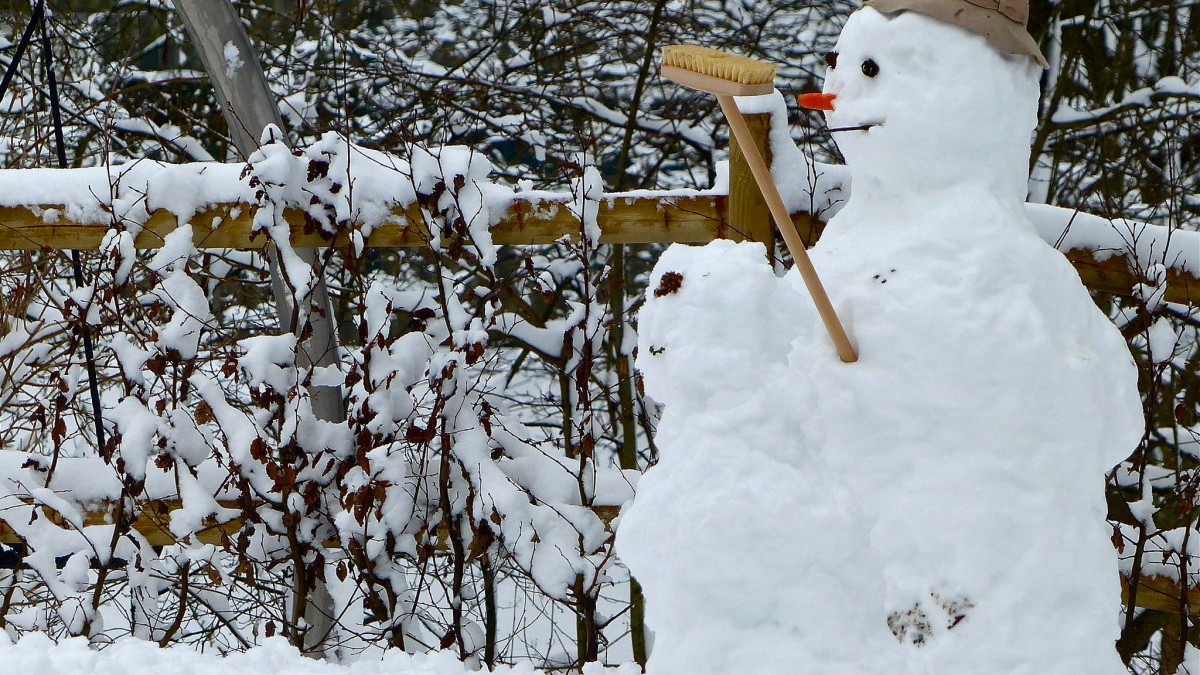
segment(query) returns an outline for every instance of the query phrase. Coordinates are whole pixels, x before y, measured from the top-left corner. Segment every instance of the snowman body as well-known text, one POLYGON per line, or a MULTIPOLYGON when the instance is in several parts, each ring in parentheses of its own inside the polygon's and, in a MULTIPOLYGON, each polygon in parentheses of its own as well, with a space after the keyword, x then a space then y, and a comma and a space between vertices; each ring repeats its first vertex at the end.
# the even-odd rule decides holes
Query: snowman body
POLYGON ((671 247, 656 266, 639 333, 639 363, 649 395, 665 405, 658 433, 661 462, 648 471, 619 527, 617 550, 646 590, 648 622, 656 633, 651 673, 1124 673, 1115 651, 1120 605, 1117 564, 1104 517, 1104 473, 1135 449, 1143 430, 1135 367, 1120 333, 1095 306, 1068 262, 1036 235, 1023 210, 1029 141, 1035 122, 1038 71, 1028 58, 1002 55, 979 36, 910 12, 886 16, 868 7, 853 14, 843 30, 825 89, 835 97, 829 128, 872 126, 837 136, 855 183, 850 201, 830 223, 811 257, 861 356, 856 364, 841 364, 795 273, 777 281, 757 245, 718 243, 703 248, 671 247))

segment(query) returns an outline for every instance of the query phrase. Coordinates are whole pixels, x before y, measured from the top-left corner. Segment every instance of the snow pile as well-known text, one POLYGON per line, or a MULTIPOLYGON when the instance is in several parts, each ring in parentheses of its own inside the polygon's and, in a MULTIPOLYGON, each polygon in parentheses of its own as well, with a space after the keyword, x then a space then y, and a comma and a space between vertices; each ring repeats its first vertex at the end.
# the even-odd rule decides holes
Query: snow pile
MULTIPOLYGON (((0 658, 5 664, 5 672, 37 673, 43 675, 222 675, 229 673, 270 673, 274 675, 465 675, 471 671, 450 651, 414 655, 390 649, 379 659, 366 659, 343 665, 305 658, 283 638, 267 638, 262 644, 247 651, 224 655, 198 652, 191 648, 180 646, 162 649, 145 640, 123 639, 98 651, 90 647, 85 638, 64 639, 56 644, 43 634, 34 633, 13 644, 0 631, 0 658)), ((583 671, 584 675, 631 675, 640 672, 635 663, 609 669, 597 664, 589 664, 583 671)), ((534 675, 537 671, 530 666, 499 666, 491 672, 497 675, 534 675)))
POLYGON ((1126 672, 1113 648, 1121 608, 1117 559, 1105 521, 1104 473, 1135 449, 1143 429, 1135 366, 1120 333, 1096 308, 1069 263, 1037 234, 1023 207, 1028 140, 1035 121, 1038 73, 1031 61, 1003 56, 978 37, 909 12, 889 18, 866 8, 853 15, 842 34, 825 90, 836 95, 830 128, 873 124, 869 131, 840 132, 838 142, 854 175, 855 194, 832 221, 811 256, 860 355, 859 363, 841 363, 796 274, 776 279, 760 245, 717 242, 702 248, 674 246, 658 261, 641 318, 638 361, 649 395, 665 406, 657 435, 662 460, 646 474, 618 532, 618 552, 645 588, 648 623, 656 634, 649 672, 954 673, 1126 672))

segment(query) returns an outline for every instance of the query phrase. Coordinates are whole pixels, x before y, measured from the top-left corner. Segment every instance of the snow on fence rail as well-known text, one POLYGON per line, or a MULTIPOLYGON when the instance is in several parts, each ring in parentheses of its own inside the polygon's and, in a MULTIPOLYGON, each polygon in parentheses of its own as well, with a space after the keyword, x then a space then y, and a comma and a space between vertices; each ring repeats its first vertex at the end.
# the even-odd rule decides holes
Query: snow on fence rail
MULTIPOLYGON (((1138 258, 1167 260, 1165 301, 1187 304, 1200 302, 1200 255, 1186 256, 1182 251, 1200 249, 1200 236, 1193 232, 1177 231, 1169 234, 1163 227, 1129 221, 1115 221, 1054 206, 1031 204, 1027 208, 1043 236, 1060 247, 1090 289, 1125 295, 1140 280, 1137 266, 1125 255, 1132 246, 1142 252, 1138 258)), ((730 218, 729 195, 678 192, 606 194, 599 202, 597 218, 603 244, 702 243, 721 238, 744 238, 756 229, 730 218)), ((111 226, 102 222, 80 222, 67 219, 61 202, 30 206, 0 206, 0 250, 92 250, 99 249, 111 226)), ((536 193, 514 196, 503 214, 491 228, 493 243, 500 245, 546 245, 565 236, 577 236, 579 220, 569 194, 536 193)), ((208 205, 191 217, 196 248, 258 249, 269 239, 253 236, 253 212, 250 203, 208 205)), ((418 206, 396 207, 387 223, 374 228, 364 242, 367 247, 412 247, 426 245, 430 238, 418 206)), ((304 212, 292 208, 285 211, 295 247, 343 246, 351 242, 349 232, 332 236, 305 226, 304 212)), ((167 208, 151 211, 133 245, 141 249, 161 248, 166 235, 179 227, 180 219, 167 208)), ((805 241, 816 242, 824 223, 804 212, 793 214, 793 222, 805 241)))
MULTIPOLYGON (((0 495, 0 544, 22 544, 34 532, 25 526, 44 519, 65 536, 85 528, 111 526, 121 517, 122 483, 100 457, 60 457, 52 463, 50 458, 37 454, 7 450, 0 452, 0 477, 13 484, 8 495, 0 495), (57 494, 69 494, 75 504, 85 505, 81 510, 53 497, 57 494)), ((225 537, 233 537, 251 515, 266 504, 242 496, 225 483, 228 470, 211 459, 197 466, 196 483, 201 489, 188 492, 194 499, 200 492, 213 498, 190 513, 185 511, 174 471, 155 467, 147 471, 142 495, 131 526, 152 546, 168 546, 186 542, 221 545, 225 537), (189 522, 188 518, 200 518, 200 522, 189 522)), ((594 504, 592 509, 606 524, 616 519, 620 504, 594 504)), ((441 537, 441 545, 445 547, 448 537, 441 537)))
MULTIPOLYGON (((430 151, 414 149, 411 165, 388 154, 351 145, 331 134, 296 156, 302 185, 283 211, 295 248, 332 246, 407 247, 427 245, 435 234, 427 229, 424 196, 444 200, 445 187, 435 184, 448 175, 478 187, 466 218, 472 234, 482 234, 488 245, 546 245, 567 236, 579 237, 581 216, 599 227, 602 244, 703 243, 719 238, 771 240, 774 236, 764 204, 737 147, 732 148, 727 185, 708 190, 640 191, 604 194, 584 188, 582 178, 573 192, 517 191, 488 181, 489 163, 462 147, 430 151)), ((296 172, 297 165, 279 171, 276 158, 267 157, 248 179, 245 164, 196 163, 177 166, 144 160, 130 165, 63 170, 0 170, 0 250, 97 250, 109 245, 145 249, 159 248, 180 225, 191 225, 196 248, 258 249, 271 241, 254 222, 264 187, 253 182, 261 174, 296 172)), ((1128 295, 1135 284, 1147 282, 1144 271, 1159 266, 1166 274, 1150 282, 1166 285, 1165 301, 1189 304, 1200 302, 1200 233, 1119 219, 1114 220, 1050 205, 1029 204, 1026 209, 1042 237, 1064 252, 1091 289, 1128 295)), ((784 199, 813 213, 794 208, 793 222, 809 245, 819 238, 824 220, 836 212, 850 188, 844 169, 798 160, 773 141, 768 149, 769 115, 754 115, 751 126, 764 151, 787 163, 773 168, 797 186, 784 199)))

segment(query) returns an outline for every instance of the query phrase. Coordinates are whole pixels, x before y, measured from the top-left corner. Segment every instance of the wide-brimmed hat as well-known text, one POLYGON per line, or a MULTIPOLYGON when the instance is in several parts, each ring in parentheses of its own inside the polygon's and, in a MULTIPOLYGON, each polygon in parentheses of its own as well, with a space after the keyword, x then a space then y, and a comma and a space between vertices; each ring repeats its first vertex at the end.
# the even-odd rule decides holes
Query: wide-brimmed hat
POLYGON ((865 0, 863 4, 884 13, 910 10, 949 24, 957 26, 983 36, 996 47, 1008 53, 1031 56, 1043 69, 1050 66, 1037 44, 1026 28, 1029 11, 1029 0, 865 0))

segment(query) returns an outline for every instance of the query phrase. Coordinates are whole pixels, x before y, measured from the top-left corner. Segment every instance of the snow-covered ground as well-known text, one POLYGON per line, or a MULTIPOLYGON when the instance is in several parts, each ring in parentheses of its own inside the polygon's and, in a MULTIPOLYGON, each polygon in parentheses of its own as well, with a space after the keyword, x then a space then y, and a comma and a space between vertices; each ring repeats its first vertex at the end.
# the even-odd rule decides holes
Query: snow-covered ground
MULTIPOLYGON (((43 634, 34 632, 13 645, 0 631, 0 672, 43 675, 233 675, 237 674, 282 675, 464 675, 473 672, 451 652, 410 655, 398 650, 388 650, 381 659, 363 660, 347 664, 337 664, 305 658, 281 637, 268 638, 252 649, 223 656, 215 653, 201 653, 183 645, 163 649, 150 642, 131 638, 121 640, 100 650, 93 649, 84 638, 65 639, 56 644, 43 634)), ((635 663, 612 669, 594 664, 584 668, 583 675, 633 675, 641 672, 635 663)), ((491 672, 497 675, 533 675, 538 671, 527 665, 510 667, 501 665, 491 672)))

